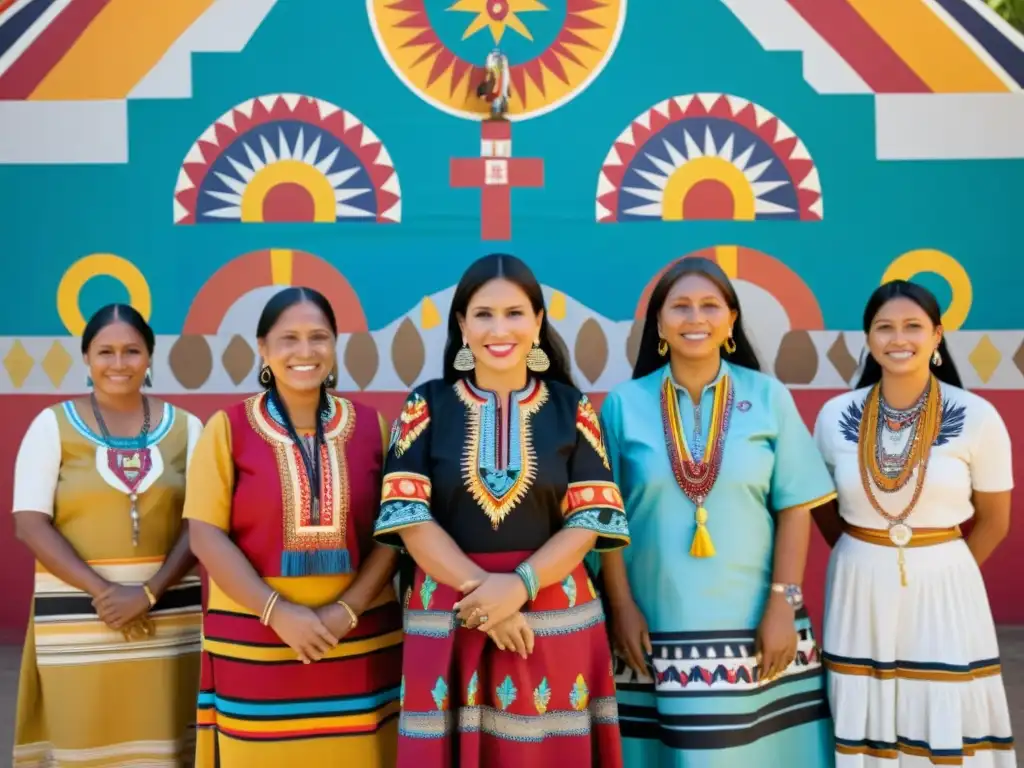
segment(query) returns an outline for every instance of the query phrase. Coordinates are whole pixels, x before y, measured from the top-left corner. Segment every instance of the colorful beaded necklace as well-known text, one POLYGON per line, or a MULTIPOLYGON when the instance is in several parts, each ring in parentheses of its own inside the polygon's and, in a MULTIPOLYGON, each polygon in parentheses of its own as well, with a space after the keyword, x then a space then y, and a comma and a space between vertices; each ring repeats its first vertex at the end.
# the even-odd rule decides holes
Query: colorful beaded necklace
POLYGON ((709 432, 701 461, 693 459, 685 437, 679 412, 676 391, 670 376, 666 375, 661 391, 661 407, 664 433, 670 461, 676 481, 683 492, 696 506, 695 518, 696 530, 691 544, 690 553, 692 557, 714 557, 715 549, 707 528, 708 514, 704 504, 717 478, 721 467, 725 441, 733 405, 734 392, 729 375, 723 375, 715 386, 713 407, 709 432))
POLYGON ((923 489, 931 449, 941 427, 942 415, 941 391, 937 379, 931 376, 922 406, 918 411, 904 465, 895 477, 886 472, 886 467, 880 466, 878 446, 879 421, 885 417, 881 402, 881 384, 877 384, 871 389, 866 399, 859 429, 858 448, 858 462, 863 487, 870 504, 889 524, 889 538, 899 551, 898 560, 902 587, 907 585, 904 554, 903 550, 913 538, 913 531, 906 521, 915 509, 923 489), (900 515, 891 515, 882 508, 874 493, 875 488, 885 493, 894 493, 905 485, 916 467, 917 473, 914 491, 909 503, 900 515))

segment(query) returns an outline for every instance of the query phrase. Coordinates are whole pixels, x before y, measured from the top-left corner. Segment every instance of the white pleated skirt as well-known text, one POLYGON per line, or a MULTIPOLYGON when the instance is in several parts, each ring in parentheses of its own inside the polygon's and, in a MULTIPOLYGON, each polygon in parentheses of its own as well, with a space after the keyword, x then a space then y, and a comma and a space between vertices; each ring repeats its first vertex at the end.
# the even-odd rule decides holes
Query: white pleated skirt
POLYGON ((971 768, 1016 768, 1017 763, 993 619, 980 569, 963 540, 904 550, 907 586, 901 586, 897 549, 842 536, 834 549, 828 570, 822 653, 828 673, 828 694, 836 731, 836 768, 924 768, 935 765, 962 765, 971 768))

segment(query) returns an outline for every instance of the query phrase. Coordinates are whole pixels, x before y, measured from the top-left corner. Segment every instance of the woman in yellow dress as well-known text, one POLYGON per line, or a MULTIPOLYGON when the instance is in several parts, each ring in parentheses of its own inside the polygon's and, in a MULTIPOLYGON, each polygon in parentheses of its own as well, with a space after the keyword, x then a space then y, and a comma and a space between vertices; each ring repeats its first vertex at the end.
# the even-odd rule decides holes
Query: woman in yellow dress
POLYGON ((47 408, 35 418, 22 441, 15 465, 14 510, 17 535, 36 557, 34 598, 21 667, 13 765, 17 768, 61 765, 99 768, 130 765, 175 766, 191 764, 201 629, 200 588, 182 515, 187 464, 202 425, 195 416, 141 392, 152 380, 149 372, 155 333, 131 306, 114 304, 101 308, 89 321, 82 335, 82 351, 90 372, 91 395, 47 408))
POLYGON ((292 766, 382 768, 394 766, 402 650, 401 611, 391 584, 397 555, 371 539, 380 496, 383 455, 389 431, 377 411, 330 394, 336 360, 337 325, 330 303, 315 290, 295 287, 279 292, 265 306, 256 331, 263 364, 258 377, 265 391, 212 416, 199 441, 190 476, 185 515, 190 521, 193 549, 209 575, 198 713, 197 765, 201 768, 283 768, 292 766))

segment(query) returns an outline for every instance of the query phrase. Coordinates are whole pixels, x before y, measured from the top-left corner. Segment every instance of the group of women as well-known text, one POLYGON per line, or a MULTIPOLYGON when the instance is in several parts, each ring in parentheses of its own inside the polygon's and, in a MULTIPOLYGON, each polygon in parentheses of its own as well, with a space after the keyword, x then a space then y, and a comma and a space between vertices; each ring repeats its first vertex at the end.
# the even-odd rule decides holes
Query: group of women
POLYGON ((608 394, 600 410, 572 383, 568 362, 549 328, 540 286, 526 264, 510 255, 491 255, 468 267, 452 299, 442 377, 415 388, 391 428, 375 410, 335 395, 337 326, 331 305, 312 288, 286 288, 268 302, 257 325, 262 392, 219 411, 206 423, 146 393, 154 333, 132 307, 111 304, 92 317, 81 340, 91 394, 42 411, 23 438, 15 469, 16 532, 36 556, 35 594, 21 671, 14 766, 339 766, 449 768, 676 766, 680 768, 910 768, 936 764, 1010 768, 1016 761, 992 618, 979 567, 1008 532, 1012 481, 1009 436, 994 407, 963 389, 943 339, 938 303, 926 289, 900 280, 879 287, 864 310, 867 354, 857 388, 826 403, 811 435, 786 387, 760 370, 733 285, 714 262, 688 257, 665 271, 650 297, 633 378, 608 394), (832 547, 821 652, 803 604, 802 583, 813 518, 832 547))

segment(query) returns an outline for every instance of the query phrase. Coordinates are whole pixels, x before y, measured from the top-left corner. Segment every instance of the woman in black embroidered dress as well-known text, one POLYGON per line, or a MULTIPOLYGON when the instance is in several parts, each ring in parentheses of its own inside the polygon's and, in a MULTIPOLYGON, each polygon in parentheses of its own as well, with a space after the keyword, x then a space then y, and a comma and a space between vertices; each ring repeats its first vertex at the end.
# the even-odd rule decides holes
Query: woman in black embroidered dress
POLYGON ((412 391, 392 432, 375 535, 382 542, 405 548, 416 562, 415 578, 406 593, 406 627, 398 765, 418 768, 582 765, 618 768, 622 765, 610 656, 602 608, 582 561, 588 551, 613 549, 629 543, 621 496, 613 481, 597 418, 588 398, 572 385, 564 357, 552 344, 539 283, 524 263, 512 256, 492 255, 473 263, 460 281, 451 304, 443 380, 430 381, 412 391))

